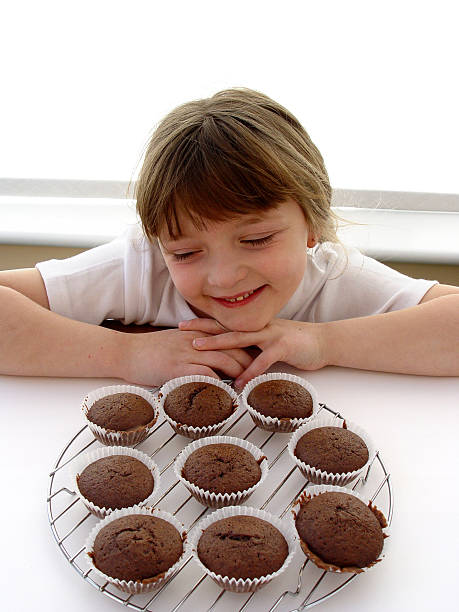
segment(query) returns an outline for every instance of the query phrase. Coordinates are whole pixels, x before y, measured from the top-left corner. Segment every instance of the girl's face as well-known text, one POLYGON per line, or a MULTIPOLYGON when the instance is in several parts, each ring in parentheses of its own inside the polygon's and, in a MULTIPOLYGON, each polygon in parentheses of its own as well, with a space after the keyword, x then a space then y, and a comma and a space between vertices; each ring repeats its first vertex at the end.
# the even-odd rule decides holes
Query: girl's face
POLYGON ((308 230, 303 212, 294 200, 286 200, 277 207, 260 213, 243 215, 229 221, 214 223, 208 222, 205 230, 198 230, 187 217, 180 218, 182 236, 175 240, 168 236, 161 236, 159 242, 167 266, 175 286, 199 317, 212 317, 229 330, 248 331, 259 331, 272 320, 288 301, 297 288, 304 274, 306 263, 306 249, 308 230))

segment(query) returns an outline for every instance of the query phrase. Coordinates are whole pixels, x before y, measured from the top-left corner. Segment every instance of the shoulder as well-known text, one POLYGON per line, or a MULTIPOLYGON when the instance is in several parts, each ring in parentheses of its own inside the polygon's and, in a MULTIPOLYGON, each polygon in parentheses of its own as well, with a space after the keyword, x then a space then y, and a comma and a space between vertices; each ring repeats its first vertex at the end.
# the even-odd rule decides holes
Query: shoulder
POLYGON ((317 270, 322 273, 327 281, 339 280, 343 282, 359 280, 365 282, 372 280, 376 282, 381 281, 387 277, 400 280, 409 278, 386 265, 364 254, 356 248, 338 243, 325 242, 317 246, 311 256, 310 261, 312 268, 317 270))
POLYGON ((316 286, 320 288, 316 296, 317 300, 314 307, 314 319, 323 321, 370 315, 408 307, 418 304, 426 293, 437 281, 411 278, 370 257, 363 254, 355 248, 333 243, 324 243, 310 256, 310 278, 316 279, 316 286))
POLYGON ((124 258, 142 260, 149 262, 156 267, 165 267, 164 259, 161 253, 158 243, 156 239, 149 240, 145 235, 140 225, 136 224, 127 228, 124 234, 114 241, 116 242, 121 241, 124 258))
POLYGON ((148 242, 139 225, 131 225, 122 234, 109 242, 89 249, 77 255, 61 260, 56 259, 37 263, 36 266, 44 277, 53 276, 73 276, 97 274, 105 274, 111 271, 127 269, 139 269, 145 266, 158 268, 165 264, 157 244, 148 242))
POLYGON ((361 266, 363 261, 363 256, 356 248, 348 247, 340 243, 325 242, 319 244, 308 252, 308 260, 309 272, 322 275, 325 280, 338 274, 340 275, 352 267, 361 266))

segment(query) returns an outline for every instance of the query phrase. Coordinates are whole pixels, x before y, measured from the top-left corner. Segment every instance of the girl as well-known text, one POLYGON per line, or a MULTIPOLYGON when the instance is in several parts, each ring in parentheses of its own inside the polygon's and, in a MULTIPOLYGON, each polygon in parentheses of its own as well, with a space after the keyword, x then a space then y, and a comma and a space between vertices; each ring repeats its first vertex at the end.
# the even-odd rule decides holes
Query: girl
POLYGON ((135 192, 142 227, 130 227, 122 238, 66 260, 42 262, 32 269, 1 272, 0 370, 5 374, 67 376, 118 377, 137 384, 158 385, 173 377, 190 374, 216 375, 216 370, 234 379, 238 388, 279 360, 308 371, 331 365, 414 374, 459 375, 459 288, 410 278, 337 243, 335 219, 330 209, 331 189, 321 155, 295 117, 267 96, 247 89, 231 89, 175 109, 158 125, 147 150, 135 192), (98 326, 108 317, 125 322, 174 328, 149 334, 126 334, 98 326), (254 359, 244 348, 255 345, 261 352, 254 359))

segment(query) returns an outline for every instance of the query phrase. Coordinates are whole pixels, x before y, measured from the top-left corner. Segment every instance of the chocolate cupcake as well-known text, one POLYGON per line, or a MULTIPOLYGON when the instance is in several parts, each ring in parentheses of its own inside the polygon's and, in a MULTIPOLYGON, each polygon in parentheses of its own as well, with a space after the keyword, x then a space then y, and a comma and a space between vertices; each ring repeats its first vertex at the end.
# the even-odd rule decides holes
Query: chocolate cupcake
POLYGON ((382 528, 388 526, 381 512, 370 503, 366 505, 357 495, 339 487, 316 486, 304 492, 297 502, 299 508, 295 517, 295 523, 303 551, 319 568, 339 572, 359 573, 372 566, 380 560, 385 536, 382 528))
POLYGON ((165 384, 160 390, 158 397, 159 403, 164 412, 166 419, 177 433, 195 439, 216 434, 235 413, 238 405, 236 393, 226 383, 210 377, 196 375, 173 379, 165 384))
POLYGON ((305 477, 311 482, 318 484, 326 484, 342 486, 352 481, 358 476, 369 466, 375 455, 373 444, 368 435, 363 429, 352 423, 328 415, 324 415, 313 419, 295 431, 292 436, 288 446, 289 453, 305 477))
POLYGON ((195 559, 202 569, 222 588, 236 592, 249 592, 257 590, 284 571, 290 562, 296 549, 296 537, 292 526, 289 521, 281 521, 270 514, 255 508, 234 506, 218 510, 201 522, 193 534, 189 547, 195 559))
POLYGON ((126 508, 136 505, 144 506, 151 503, 159 489, 160 477, 159 471, 156 465, 148 455, 137 450, 124 447, 105 447, 84 455, 78 463, 75 478, 76 490, 82 501, 91 512, 100 518, 107 516, 115 509, 126 508))
POLYGON ((239 504, 246 500, 265 479, 268 472, 267 460, 260 449, 249 442, 234 437, 224 436, 215 436, 197 440, 184 448, 175 461, 174 468, 176 476, 188 489, 199 502, 213 508, 219 508, 225 506, 239 504))
POLYGON ((150 591, 159 587, 176 568, 184 553, 185 532, 183 527, 172 515, 158 510, 134 507, 130 509, 117 510, 100 522, 91 532, 86 543, 86 552, 90 560, 90 565, 101 577, 125 592, 135 594, 150 591))
POLYGON ((284 373, 272 373, 256 377, 245 386, 241 396, 243 404, 248 410, 251 417, 257 426, 265 430, 288 433, 293 431, 313 417, 318 412, 318 404, 316 391, 311 384, 299 377, 284 373))
POLYGON ((158 413, 153 395, 148 391, 140 387, 125 385, 118 385, 97 389, 86 396, 83 402, 82 408, 89 427, 96 438, 106 445, 131 446, 138 444, 147 437, 158 418, 158 413))

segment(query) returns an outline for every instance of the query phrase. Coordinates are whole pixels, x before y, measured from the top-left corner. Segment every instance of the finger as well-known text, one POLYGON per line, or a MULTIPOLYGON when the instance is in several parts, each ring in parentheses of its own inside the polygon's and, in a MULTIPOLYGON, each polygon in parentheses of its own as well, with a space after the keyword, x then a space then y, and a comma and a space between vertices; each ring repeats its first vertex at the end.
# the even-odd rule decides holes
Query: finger
POLYGON ((245 368, 232 357, 221 351, 208 351, 196 353, 196 361, 199 357, 199 362, 207 366, 225 373, 227 375, 231 378, 236 378, 244 372, 245 368))
POLYGON ((253 360, 251 364, 234 382, 235 387, 240 390, 252 379, 264 373, 271 365, 279 360, 278 352, 274 348, 270 349, 267 349, 261 353, 258 357, 253 360))
POLYGON ((208 376, 214 378, 219 379, 219 376, 210 368, 206 366, 198 364, 187 364, 184 368, 184 375, 201 375, 208 376))
POLYGON ((192 343, 194 348, 200 350, 214 350, 242 348, 257 344, 262 341, 263 337, 262 332, 227 332, 219 335, 215 335, 202 338, 195 338, 192 343))
POLYGON ((193 319, 179 322, 179 329, 186 331, 200 331, 205 332, 211 334, 221 334, 227 332, 228 330, 220 324, 217 320, 208 318, 197 318, 193 319))
POLYGON ((227 350, 223 350, 221 351, 237 361, 241 366, 244 370, 248 368, 252 362, 253 358, 246 350, 242 349, 229 349, 227 350))

